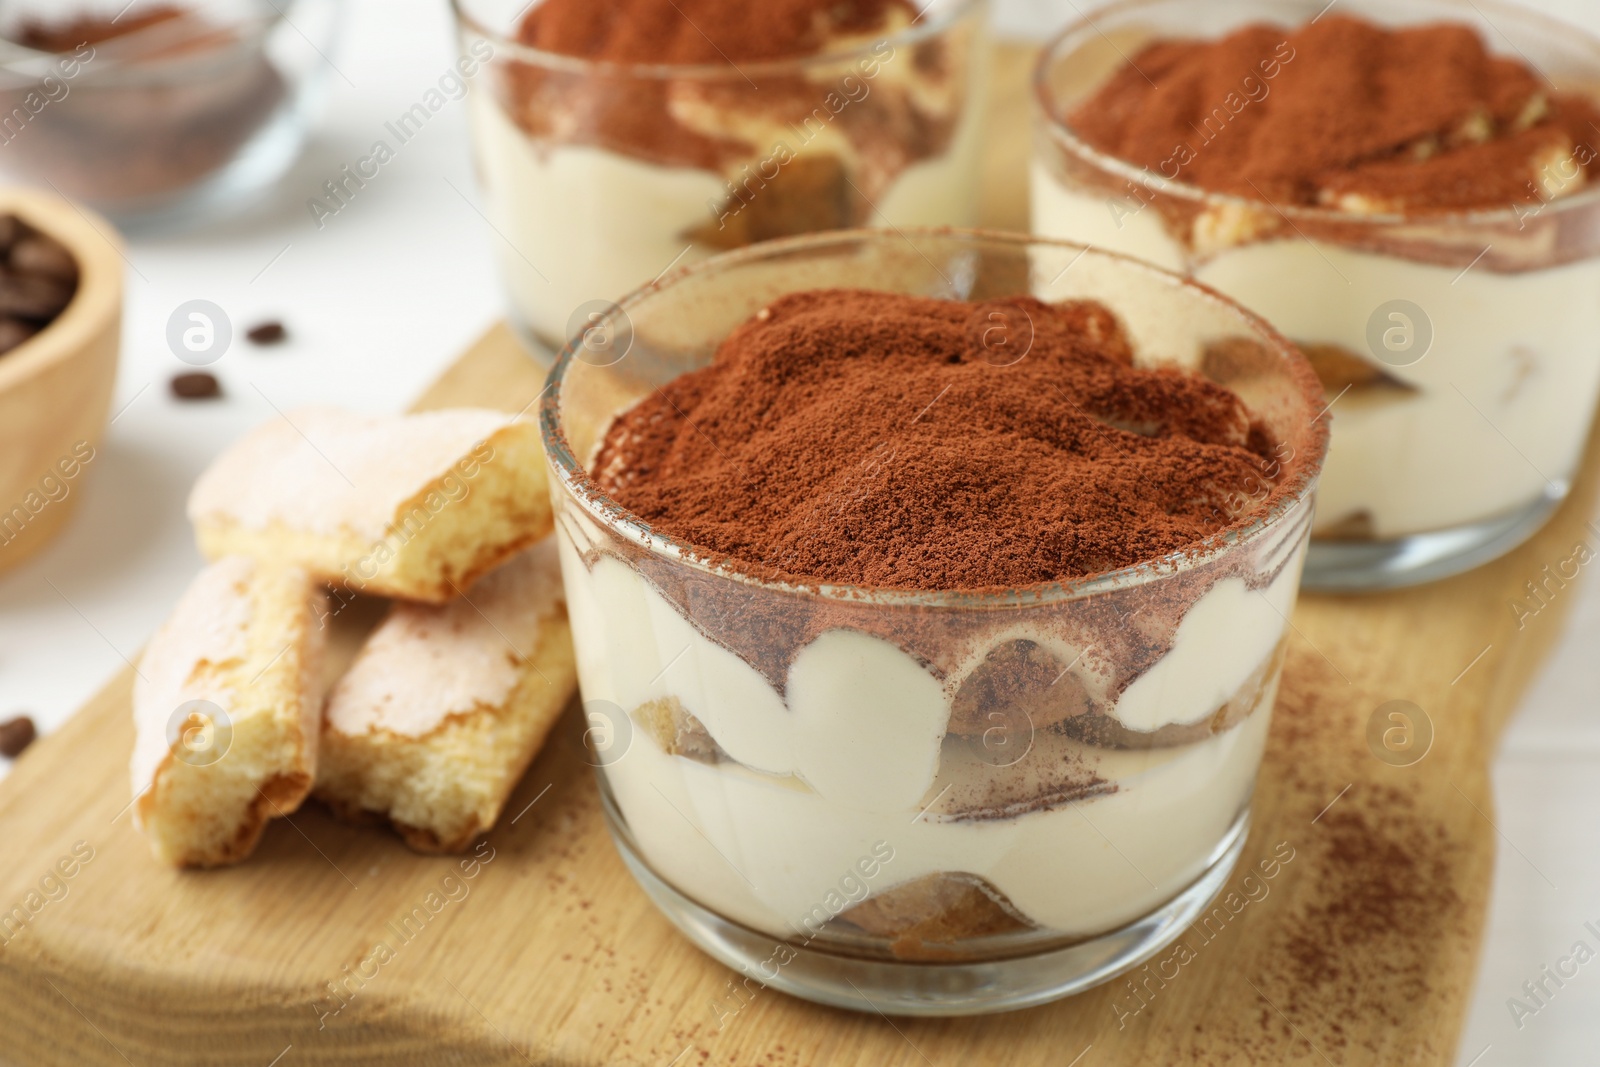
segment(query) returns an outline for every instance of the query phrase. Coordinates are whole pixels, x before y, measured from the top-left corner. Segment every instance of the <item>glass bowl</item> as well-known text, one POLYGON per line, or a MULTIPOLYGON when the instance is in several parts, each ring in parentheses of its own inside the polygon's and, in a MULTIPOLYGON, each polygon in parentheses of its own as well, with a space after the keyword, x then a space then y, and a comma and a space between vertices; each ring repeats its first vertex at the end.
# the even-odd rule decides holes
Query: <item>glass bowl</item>
POLYGON ((12 176, 91 205, 125 228, 152 227, 237 208, 242 199, 271 185, 297 158, 325 80, 339 7, 337 0, 230 0, 190 6, 25 0, 0 10, 0 167, 12 176))
POLYGON ((1241 853, 1311 521, 1313 491, 1327 441, 1319 388, 1306 360, 1263 322, 1210 291, 1137 261, 1062 243, 971 230, 846 231, 770 242, 709 260, 632 294, 566 347, 552 371, 540 410, 581 686, 607 819, 621 854, 646 892, 697 946, 764 983, 827 1005, 943 1016, 1023 1007, 1090 987, 1144 961, 1174 939, 1216 896, 1241 853), (1004 590, 930 592, 759 581, 654 531, 599 490, 586 465, 615 415, 675 376, 706 363, 734 326, 787 292, 837 285, 962 300, 1030 293, 1045 300, 1099 299, 1122 319, 1144 363, 1185 368, 1234 389, 1276 442, 1274 464, 1230 528, 1173 556, 1075 581, 1004 590))

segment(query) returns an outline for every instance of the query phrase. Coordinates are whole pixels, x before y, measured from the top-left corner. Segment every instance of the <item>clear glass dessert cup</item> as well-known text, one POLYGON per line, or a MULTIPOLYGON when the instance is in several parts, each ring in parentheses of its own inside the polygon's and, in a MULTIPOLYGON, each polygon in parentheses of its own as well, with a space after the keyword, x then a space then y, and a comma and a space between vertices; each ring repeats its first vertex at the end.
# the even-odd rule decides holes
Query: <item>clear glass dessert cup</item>
MULTIPOLYGON (((1240 71, 1240 82, 1169 161, 1153 171, 1099 152, 1075 134, 1065 118, 1146 43, 1162 37, 1215 39, 1256 21, 1297 28, 1327 10, 1326 0, 1124 0, 1089 14, 1046 47, 1036 75, 1036 147, 1032 181, 1034 232, 1137 256, 1204 282, 1262 315, 1309 354, 1364 368, 1361 382, 1330 380, 1326 393, 1334 426, 1305 573, 1307 589, 1354 590, 1410 585, 1465 571, 1509 551, 1536 532, 1563 499, 1583 453, 1600 391, 1600 185, 1522 205, 1450 214, 1378 214, 1278 204, 1209 192, 1182 181, 1186 153, 1200 153, 1295 60, 1263 55, 1264 68, 1240 71)), ((1600 89, 1600 40, 1517 6, 1486 0, 1344 0, 1334 12, 1394 27, 1441 21, 1471 25, 1494 52, 1530 64, 1563 92, 1593 94, 1600 89)), ((1555 183, 1568 182, 1598 141, 1550 164, 1555 183)))
POLYGON ((242 200, 272 185, 296 159, 321 98, 340 10, 337 0, 224 0, 206 3, 104 5, 53 0, 24 0, 5 5, 0 17, 0 170, 90 204, 128 230, 151 230, 237 211, 242 200), (176 8, 183 14, 111 38, 47 51, 23 46, 15 40, 29 24, 59 30, 84 17, 110 25, 156 8, 176 8))
POLYGON ((985 0, 922 0, 916 22, 848 40, 817 55, 777 61, 682 65, 617 64, 550 53, 518 43, 517 26, 530 6, 525 0, 453 0, 462 52, 486 65, 469 102, 474 150, 514 326, 535 358, 548 362, 568 337, 590 324, 622 295, 680 265, 763 239, 856 226, 971 225, 975 220, 987 56, 985 0))
MULTIPOLYGON (((1144 961, 1174 939, 1218 894, 1245 845, 1250 799, 1263 752, 1326 444, 1319 387, 1306 359, 1262 321, 1206 289, 1130 259, 1060 243, 970 230, 850 231, 786 239, 723 255, 634 293, 562 351, 540 409, 591 749, 609 825, 625 862, 654 902, 698 947, 754 980, 824 1004, 905 1014, 956 1015, 1020 1008, 1084 990, 1144 961), (1099 299, 1123 320, 1144 363, 1183 367, 1234 389, 1276 445, 1261 479, 1228 508, 1235 523, 1185 552, 1079 580, 1007 590, 933 592, 762 582, 652 530, 601 491, 587 467, 614 416, 677 375, 705 364, 732 329, 784 293, 836 285, 963 300, 1031 293, 1045 300, 1099 299)), ((975 321, 998 366, 1027 357, 1028 323, 975 321)))

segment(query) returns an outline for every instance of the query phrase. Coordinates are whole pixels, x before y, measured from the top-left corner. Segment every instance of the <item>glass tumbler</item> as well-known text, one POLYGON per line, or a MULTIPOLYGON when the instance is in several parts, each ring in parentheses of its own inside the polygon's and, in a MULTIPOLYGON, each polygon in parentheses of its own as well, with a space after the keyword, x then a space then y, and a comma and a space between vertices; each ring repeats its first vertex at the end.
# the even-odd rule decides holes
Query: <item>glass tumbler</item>
MULTIPOLYGON (((1292 47, 1241 73, 1241 89, 1154 170, 1098 152, 1075 133, 1067 117, 1146 44, 1160 38, 1213 39, 1252 23, 1298 28, 1327 10, 1326 0, 1123 0, 1085 16, 1048 46, 1037 70, 1033 231, 1121 252, 1188 274, 1260 313, 1323 366, 1333 434, 1305 576, 1308 589, 1355 590, 1409 585, 1462 572, 1504 553, 1534 534, 1565 496, 1586 443, 1600 389, 1600 186, 1531 203, 1452 213, 1412 214, 1277 204, 1207 191, 1184 181, 1183 164, 1224 134, 1232 116, 1273 91, 1273 79, 1295 68, 1292 47)), ((1491 51, 1533 66, 1563 92, 1595 93, 1600 84, 1600 40, 1517 6, 1485 0, 1344 0, 1332 13, 1395 27, 1450 21, 1476 29, 1491 51)), ((1550 161, 1558 185, 1594 157, 1600 133, 1569 157, 1550 161)))
POLYGON ((611 63, 545 52, 517 40, 527 0, 454 0, 462 52, 487 66, 470 102, 474 151, 515 327, 532 353, 545 360, 621 296, 678 266, 758 240, 854 226, 970 225, 975 218, 987 52, 984 0, 926 0, 914 22, 907 16, 883 34, 852 39, 820 54, 785 60, 694 65, 611 63))
POLYGON ((776 241, 719 256, 634 293, 566 347, 553 368, 541 410, 571 622, 605 813, 621 855, 647 894, 695 945, 764 984, 835 1006, 929 1016, 983 1012, 1036 1004, 1108 980, 1168 945, 1216 896, 1242 850, 1310 526, 1313 493, 1327 440, 1319 387, 1303 355, 1239 306, 1164 270, 1076 246, 971 230, 843 231, 776 241), (705 364, 732 329, 784 293, 836 285, 960 300, 1031 294, 1046 300, 1098 299, 1122 319, 1144 364, 1180 367, 1233 388, 1276 446, 1230 528, 1183 552, 1078 580, 1002 591, 915 591, 759 581, 654 531, 599 490, 588 466, 613 416, 673 377, 705 364))

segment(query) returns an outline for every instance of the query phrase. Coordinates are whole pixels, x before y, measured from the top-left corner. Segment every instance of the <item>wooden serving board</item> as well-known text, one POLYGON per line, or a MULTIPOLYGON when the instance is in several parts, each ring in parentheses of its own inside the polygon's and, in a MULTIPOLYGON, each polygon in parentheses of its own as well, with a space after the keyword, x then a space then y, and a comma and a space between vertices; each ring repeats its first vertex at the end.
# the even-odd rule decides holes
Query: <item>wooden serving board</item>
MULTIPOLYGON (((684 942, 630 880, 603 829, 595 783, 581 756, 576 715, 557 731, 472 863, 411 854, 389 833, 340 825, 314 804, 271 825, 256 856, 236 869, 177 873, 156 864, 126 815, 130 675, 119 675, 63 728, 29 749, 0 789, 0 1062, 24 1065, 545 1065, 894 1065, 1301 1064, 1450 1064, 1479 953, 1497 839, 1487 770, 1503 723, 1557 634, 1569 599, 1558 597, 1520 628, 1510 605, 1543 567, 1571 557, 1595 508, 1600 445, 1592 441, 1577 491, 1543 532, 1520 551, 1468 575, 1411 591, 1362 598, 1302 597, 1255 807, 1255 826, 1231 886, 1233 907, 1160 956, 1156 968, 1067 1001, 998 1017, 912 1021, 823 1009, 765 990, 730 1015, 732 974, 684 942), (1367 734, 1376 709, 1395 699, 1413 702, 1433 725, 1431 749, 1411 766, 1378 758, 1367 734), (2 925, 13 907, 27 916, 19 931, 2 925)), ((503 327, 494 329, 428 390, 418 407, 474 404, 519 409, 539 392, 543 378, 503 327)), ((998 97, 1013 137, 991 154, 993 203, 1016 205, 1025 154, 1014 77, 998 97)), ((1026 59, 1010 56, 998 67, 1026 71, 1026 59)))

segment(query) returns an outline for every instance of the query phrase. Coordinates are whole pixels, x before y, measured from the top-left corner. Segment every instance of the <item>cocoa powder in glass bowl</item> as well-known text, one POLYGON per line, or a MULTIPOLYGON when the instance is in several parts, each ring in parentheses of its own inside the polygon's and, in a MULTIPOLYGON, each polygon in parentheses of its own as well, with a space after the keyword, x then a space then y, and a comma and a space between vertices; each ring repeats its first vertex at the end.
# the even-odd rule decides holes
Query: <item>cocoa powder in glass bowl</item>
POLYGON ((279 7, 270 0, 226 0, 208 4, 135 3, 123 12, 87 4, 30 0, 0 10, 0 166, 21 179, 93 205, 120 223, 170 211, 217 186, 215 199, 237 209, 241 195, 270 184, 297 155, 313 93, 329 64, 324 56, 332 30, 335 0, 294 0, 279 7))

